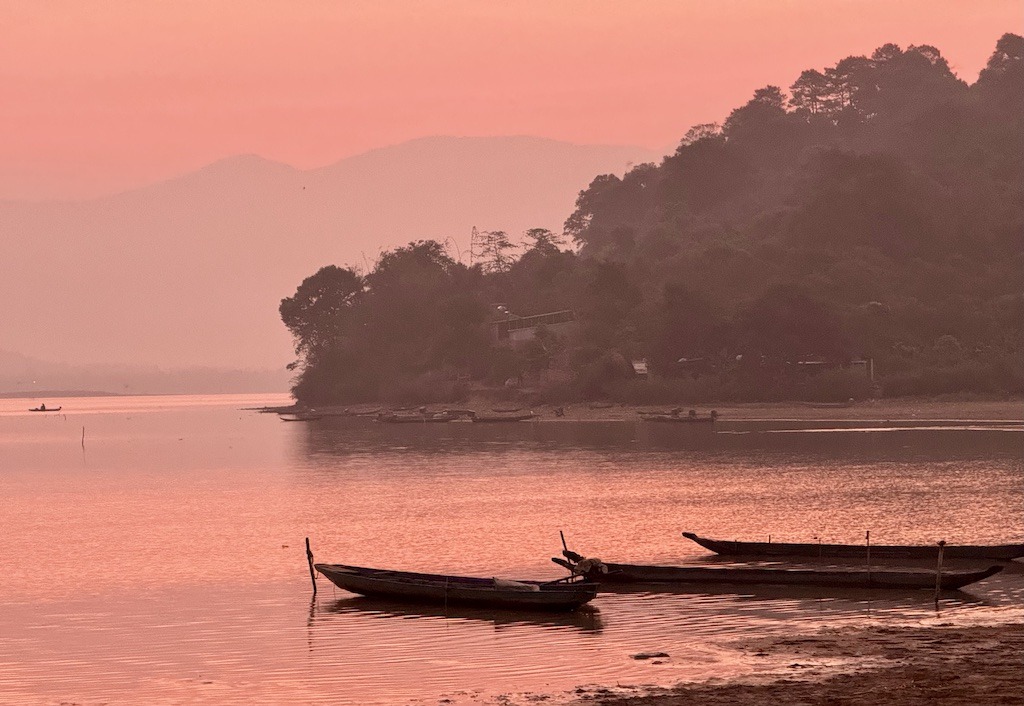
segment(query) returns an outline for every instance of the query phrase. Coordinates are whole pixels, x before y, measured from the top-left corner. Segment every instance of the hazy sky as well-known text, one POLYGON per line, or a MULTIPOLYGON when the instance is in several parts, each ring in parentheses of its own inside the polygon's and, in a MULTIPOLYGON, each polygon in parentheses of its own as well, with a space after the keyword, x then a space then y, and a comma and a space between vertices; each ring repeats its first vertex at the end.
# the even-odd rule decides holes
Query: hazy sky
POLYGON ((960 76, 973 83, 1001 33, 1024 31, 1021 0, 503 0, 174 0, 0 0, 0 198, 83 197, 107 193, 182 173, 228 155, 254 153, 302 167, 320 166, 365 150, 422 136, 527 134, 584 143, 616 143, 660 147, 675 144, 691 124, 719 120, 764 84, 790 85, 803 68, 823 68, 850 54, 863 54, 886 42, 937 45, 960 76))

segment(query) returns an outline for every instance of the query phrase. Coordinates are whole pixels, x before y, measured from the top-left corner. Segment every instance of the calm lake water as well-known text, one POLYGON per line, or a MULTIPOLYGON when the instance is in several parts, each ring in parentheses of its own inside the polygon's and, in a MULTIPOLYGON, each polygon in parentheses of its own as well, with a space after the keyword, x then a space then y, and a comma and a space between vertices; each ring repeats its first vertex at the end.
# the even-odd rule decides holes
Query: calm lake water
POLYGON ((29 414, 27 400, 0 400, 0 704, 326 703, 347 704, 530 703, 543 694, 548 704, 571 700, 578 686, 659 684, 785 671, 789 666, 735 648, 737 640, 854 625, 987 624, 1024 621, 1024 570, 1019 566, 934 604, 930 592, 866 594, 743 589, 739 592, 600 594, 590 609, 566 616, 404 606, 356 598, 321 579, 319 597, 313 601, 302 539, 309 535, 318 561, 507 578, 559 578, 565 572, 548 560, 560 551, 559 529, 576 551, 615 562, 708 563, 708 553, 679 536, 683 529, 721 538, 861 542, 867 529, 875 543, 992 543, 1024 540, 1024 429, 1019 425, 924 424, 912 429, 879 424, 721 421, 711 426, 547 420, 509 425, 384 425, 356 417, 290 424, 243 408, 279 401, 265 396, 66 398, 61 413, 29 414), (662 660, 632 660, 642 651, 666 651, 662 660))

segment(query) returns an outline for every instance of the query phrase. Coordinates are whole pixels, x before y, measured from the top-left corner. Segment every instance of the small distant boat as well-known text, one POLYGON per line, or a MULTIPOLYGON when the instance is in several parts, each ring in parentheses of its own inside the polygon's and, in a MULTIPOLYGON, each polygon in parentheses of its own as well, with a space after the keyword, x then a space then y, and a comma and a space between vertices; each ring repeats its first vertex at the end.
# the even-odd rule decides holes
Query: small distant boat
POLYGON ((488 415, 473 415, 471 420, 475 423, 489 423, 512 422, 517 422, 529 420, 539 416, 531 412, 530 413, 518 414, 488 415))
POLYGON ((424 603, 480 606, 540 610, 573 610, 591 601, 597 594, 597 585, 578 577, 569 577, 550 582, 530 581, 514 581, 495 578, 483 578, 427 574, 333 564, 315 564, 315 569, 340 588, 364 596, 389 598, 424 603))
POLYGON ((379 422, 395 424, 402 423, 442 423, 452 421, 460 416, 443 412, 412 414, 405 413, 401 414, 397 414, 393 412, 380 412, 375 419, 379 422))
POLYGON ((280 421, 293 422, 315 421, 323 418, 326 415, 319 414, 315 412, 308 412, 304 413, 279 414, 280 421))
POLYGON ((674 423, 712 423, 716 421, 718 417, 717 411, 713 410, 708 415, 704 416, 698 415, 696 411, 691 409, 687 415, 683 416, 680 409, 676 409, 666 413, 641 411, 638 413, 643 421, 653 422, 674 423))
POLYGON ((28 409, 31 412, 57 412, 61 411, 62 407, 63 406, 59 406, 55 408, 48 408, 44 405, 39 406, 41 407, 33 408, 28 409))
POLYGON ((762 567, 707 567, 640 565, 609 563, 580 557, 578 561, 568 561, 558 558, 551 559, 556 563, 592 581, 603 583, 671 584, 675 586, 699 585, 777 585, 861 589, 935 589, 937 580, 942 590, 955 590, 989 577, 1001 571, 1002 566, 992 566, 982 570, 944 570, 937 576, 936 570, 921 570, 888 568, 880 569, 858 568, 854 569, 826 568, 818 569, 762 567))
MULTIPOLYGON (((717 554, 758 557, 853 558, 864 558, 867 553, 867 545, 762 542, 746 542, 708 539, 689 532, 682 532, 684 537, 717 554)), ((987 545, 958 545, 946 544, 943 548, 943 558, 948 559, 976 559, 1010 561, 1015 558, 1024 557, 1024 544, 987 545)), ((937 545, 873 545, 869 546, 871 558, 884 559, 921 560, 936 561, 939 549, 937 545)))

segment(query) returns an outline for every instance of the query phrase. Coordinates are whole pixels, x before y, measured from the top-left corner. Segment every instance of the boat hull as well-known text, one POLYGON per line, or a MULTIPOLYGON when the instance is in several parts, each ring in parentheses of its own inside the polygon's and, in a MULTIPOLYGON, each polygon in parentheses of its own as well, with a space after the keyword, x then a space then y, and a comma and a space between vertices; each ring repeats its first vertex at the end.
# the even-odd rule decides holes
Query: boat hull
MULTIPOLYGON (((603 583, 706 584, 810 586, 865 589, 935 589, 937 572, 888 569, 873 570, 772 568, 766 567, 743 568, 723 567, 719 568, 658 566, 619 564, 607 564, 608 574, 586 573, 588 579, 603 583)), ((979 571, 954 571, 942 572, 939 578, 941 590, 955 590, 984 579, 1000 571, 1003 567, 993 566, 979 571)))
POLYGON ((487 416, 476 415, 471 418, 474 423, 492 423, 517 422, 526 421, 534 419, 537 415, 530 413, 531 414, 487 416))
POLYGON ((679 423, 688 424, 713 423, 716 419, 709 417, 688 417, 668 415, 641 415, 641 421, 660 423, 679 423))
POLYGON ((537 610, 572 610, 586 604, 596 596, 598 586, 588 581, 566 583, 516 582, 536 586, 538 590, 521 590, 499 587, 493 579, 413 573, 334 564, 316 564, 315 569, 340 588, 363 596, 395 599, 413 602, 537 610))
MULTIPOLYGON (((759 557, 852 558, 865 558, 867 554, 867 545, 774 543, 727 541, 704 538, 690 532, 683 532, 683 536, 711 551, 721 555, 759 557)), ((1009 544, 1005 545, 945 545, 943 549, 943 559, 977 559, 1007 561, 1024 556, 1024 544, 1009 544)), ((870 555, 872 559, 888 559, 937 561, 938 545, 870 545, 870 555)))
POLYGON ((442 414, 432 415, 392 415, 378 414, 376 418, 378 422, 393 424, 414 424, 437 423, 445 423, 453 421, 456 417, 449 415, 442 414))

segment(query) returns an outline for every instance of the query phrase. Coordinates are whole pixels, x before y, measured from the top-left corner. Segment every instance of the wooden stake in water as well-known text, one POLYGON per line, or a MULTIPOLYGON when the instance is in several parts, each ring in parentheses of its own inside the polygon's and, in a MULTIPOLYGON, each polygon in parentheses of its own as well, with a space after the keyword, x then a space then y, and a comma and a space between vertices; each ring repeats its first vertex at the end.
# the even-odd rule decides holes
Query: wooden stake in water
POLYGON ((935 601, 937 606, 941 589, 941 581, 943 558, 945 542, 946 541, 942 540, 938 542, 938 554, 936 576, 935 601))
POLYGON ((870 532, 869 529, 866 533, 866 558, 867 564, 868 578, 869 584, 871 580, 871 575, 870 544, 870 532))
POLYGON ((313 562, 313 555, 310 548, 310 542, 308 537, 305 537, 306 555, 313 587, 313 596, 315 597, 317 593, 317 587, 313 562))

